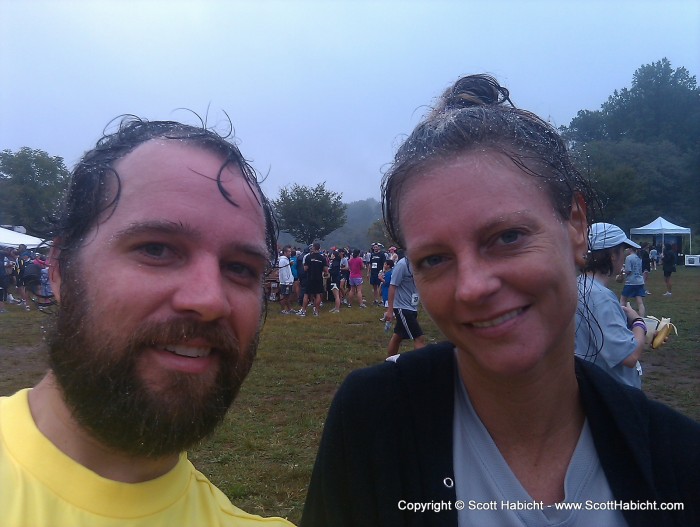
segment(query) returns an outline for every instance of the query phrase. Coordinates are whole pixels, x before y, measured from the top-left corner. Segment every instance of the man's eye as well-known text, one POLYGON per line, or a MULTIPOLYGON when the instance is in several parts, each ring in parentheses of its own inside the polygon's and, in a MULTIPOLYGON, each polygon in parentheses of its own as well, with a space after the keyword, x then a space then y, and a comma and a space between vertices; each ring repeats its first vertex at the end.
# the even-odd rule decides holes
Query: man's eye
POLYGON ((256 272, 258 271, 247 265, 240 263, 230 263, 226 265, 226 270, 231 273, 239 276, 250 277, 257 277, 260 273, 256 272))
POLYGON ((500 235, 500 241, 505 244, 511 244, 517 242, 522 237, 522 233, 518 231, 512 230, 514 231, 508 231, 500 235))
POLYGON ((163 258, 166 254, 167 248, 164 244, 150 243, 141 246, 140 251, 148 256, 155 258, 163 258))

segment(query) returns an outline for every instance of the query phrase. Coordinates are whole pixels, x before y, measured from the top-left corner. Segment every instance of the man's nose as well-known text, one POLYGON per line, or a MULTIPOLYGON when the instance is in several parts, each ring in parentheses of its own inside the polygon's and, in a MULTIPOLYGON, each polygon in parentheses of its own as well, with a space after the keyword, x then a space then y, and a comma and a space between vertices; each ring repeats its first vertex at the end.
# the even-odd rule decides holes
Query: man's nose
POLYGON ((227 317, 231 314, 231 307, 226 288, 225 282, 218 259, 211 257, 200 256, 187 266, 186 270, 173 295, 172 303, 175 310, 182 313, 196 314, 202 321, 211 321, 227 317))

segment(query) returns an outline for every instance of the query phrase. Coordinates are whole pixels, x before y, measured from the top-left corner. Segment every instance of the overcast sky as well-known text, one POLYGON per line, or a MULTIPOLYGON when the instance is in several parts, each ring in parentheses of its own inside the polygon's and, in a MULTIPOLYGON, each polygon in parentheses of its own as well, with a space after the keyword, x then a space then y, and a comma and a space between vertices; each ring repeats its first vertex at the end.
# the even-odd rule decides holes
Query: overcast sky
POLYGON ((262 188, 274 200, 282 187, 292 182, 311 186, 323 181, 347 202, 379 196, 379 181, 402 136, 410 132, 435 97, 461 74, 489 72, 511 91, 512 101, 557 125, 567 125, 580 109, 597 110, 614 90, 629 86, 635 69, 667 56, 674 68, 684 66, 696 77, 700 72, 700 2, 696 0, 564 0, 346 1, 82 0, 0 0, 0 150, 30 146, 64 158, 69 169, 98 138, 108 121, 126 112, 148 118, 193 121, 183 107, 207 116, 210 124, 225 122, 225 111, 232 119, 241 151, 261 174, 269 174, 262 188))

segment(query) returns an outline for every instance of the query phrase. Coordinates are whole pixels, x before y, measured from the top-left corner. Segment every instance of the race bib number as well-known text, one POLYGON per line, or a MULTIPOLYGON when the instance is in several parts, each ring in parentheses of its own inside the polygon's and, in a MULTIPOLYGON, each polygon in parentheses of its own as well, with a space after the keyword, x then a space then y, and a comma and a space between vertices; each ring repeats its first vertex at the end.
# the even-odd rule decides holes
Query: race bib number
POLYGON ((377 262, 372 262, 372 269, 376 269, 377 267, 377 262))
POLYGON ((411 299, 411 305, 413 306, 417 306, 419 303, 419 296, 417 293, 413 293, 411 299))

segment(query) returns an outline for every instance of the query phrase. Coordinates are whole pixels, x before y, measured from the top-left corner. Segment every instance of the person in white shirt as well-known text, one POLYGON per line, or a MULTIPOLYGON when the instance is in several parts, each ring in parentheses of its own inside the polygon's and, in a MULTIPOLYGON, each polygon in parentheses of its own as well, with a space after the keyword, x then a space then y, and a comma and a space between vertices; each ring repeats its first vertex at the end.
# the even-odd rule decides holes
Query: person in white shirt
POLYGON ((294 281, 294 277, 290 267, 291 246, 288 245, 283 248, 283 252, 279 259, 278 267, 279 271, 280 297, 280 302, 282 309, 280 314, 287 315, 293 312, 290 305, 290 296, 292 292, 294 281))

